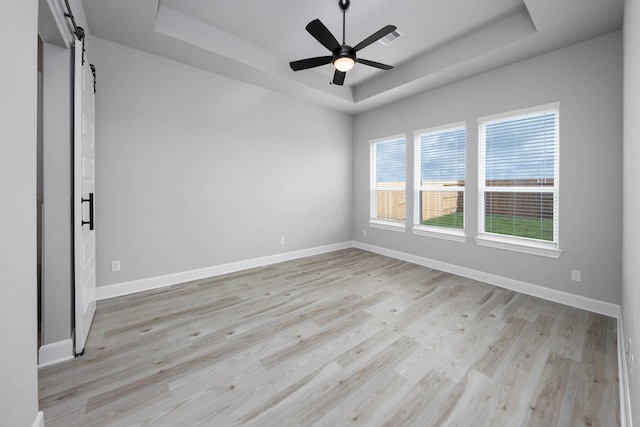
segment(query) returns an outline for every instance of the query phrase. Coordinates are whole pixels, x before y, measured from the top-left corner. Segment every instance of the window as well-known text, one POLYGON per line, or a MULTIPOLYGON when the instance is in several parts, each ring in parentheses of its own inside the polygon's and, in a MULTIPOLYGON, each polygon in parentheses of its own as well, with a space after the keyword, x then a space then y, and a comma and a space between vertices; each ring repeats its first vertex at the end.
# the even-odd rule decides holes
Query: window
POLYGON ((370 220, 370 225, 376 227, 402 231, 405 225, 406 209, 405 183, 406 179, 406 143, 404 135, 400 135, 379 140, 371 141, 371 192, 370 199, 371 203, 370 220))
POLYGON ((415 176, 414 197, 414 233, 424 235, 459 241, 464 241, 464 205, 466 137, 465 123, 463 122, 415 132, 415 163, 414 172, 415 176))
POLYGON ((542 106, 479 119, 479 177, 478 244, 486 245, 557 258, 560 254, 558 242, 559 220, 559 103, 542 106))

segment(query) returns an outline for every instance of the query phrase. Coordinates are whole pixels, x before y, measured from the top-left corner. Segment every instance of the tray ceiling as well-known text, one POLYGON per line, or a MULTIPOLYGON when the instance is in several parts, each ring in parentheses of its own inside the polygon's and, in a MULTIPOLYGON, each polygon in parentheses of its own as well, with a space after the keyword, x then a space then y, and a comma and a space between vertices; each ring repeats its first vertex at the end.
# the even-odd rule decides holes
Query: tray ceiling
POLYGON ((396 66, 390 72, 359 65, 349 72, 344 86, 330 85, 333 74, 331 65, 293 73, 288 64, 291 60, 326 55, 327 51, 304 29, 307 23, 318 17, 337 38, 341 38, 342 18, 337 0, 234 0, 82 0, 89 31, 91 35, 207 70, 255 85, 312 101, 345 112, 364 111, 480 73, 620 29, 622 25, 623 0, 394 0, 353 0, 346 16, 346 42, 354 44, 388 24, 396 25, 403 36, 387 46, 377 42, 361 51, 361 57, 396 66))

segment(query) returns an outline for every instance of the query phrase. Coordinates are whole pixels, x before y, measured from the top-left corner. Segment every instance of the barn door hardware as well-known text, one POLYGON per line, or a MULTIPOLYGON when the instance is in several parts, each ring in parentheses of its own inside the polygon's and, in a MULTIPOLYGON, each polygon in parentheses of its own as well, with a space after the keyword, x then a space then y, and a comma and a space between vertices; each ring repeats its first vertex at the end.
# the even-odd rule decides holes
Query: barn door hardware
POLYGON ((82 218, 81 225, 83 226, 88 224, 90 229, 90 230, 94 230, 94 193, 89 193, 89 199, 81 198, 81 202, 84 203, 89 203, 89 219, 90 220, 86 221, 82 218))

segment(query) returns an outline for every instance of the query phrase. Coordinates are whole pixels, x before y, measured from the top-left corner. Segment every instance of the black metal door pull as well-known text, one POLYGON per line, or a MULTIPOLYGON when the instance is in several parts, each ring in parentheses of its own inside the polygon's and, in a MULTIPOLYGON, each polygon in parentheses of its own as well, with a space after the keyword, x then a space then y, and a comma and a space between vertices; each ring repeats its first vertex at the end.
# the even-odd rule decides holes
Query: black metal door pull
POLYGON ((81 225, 83 226, 87 224, 89 225, 90 230, 94 230, 94 193, 89 193, 89 198, 87 199, 83 198, 81 199, 82 203, 88 202, 89 204, 89 221, 85 221, 83 220, 81 221, 81 225))

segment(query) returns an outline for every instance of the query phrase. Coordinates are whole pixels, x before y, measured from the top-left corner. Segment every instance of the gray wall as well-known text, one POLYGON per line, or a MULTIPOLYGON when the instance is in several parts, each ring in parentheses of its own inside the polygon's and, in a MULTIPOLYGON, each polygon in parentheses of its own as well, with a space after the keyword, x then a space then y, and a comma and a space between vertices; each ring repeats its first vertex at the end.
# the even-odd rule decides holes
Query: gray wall
POLYGON ((73 297, 72 262, 71 197, 72 185, 71 104, 71 82, 72 74, 71 49, 61 47, 45 42, 43 46, 43 60, 44 64, 43 81, 44 85, 43 102, 43 142, 44 158, 43 171, 44 199, 43 230, 44 234, 43 251, 42 323, 41 340, 42 344, 50 344, 70 339, 72 328, 72 304, 73 297))
MULTIPOLYGON (((640 209, 640 192, 637 188, 640 184, 640 122, 638 118, 640 114, 640 2, 627 0, 625 4, 624 33, 624 178, 623 267, 623 298, 622 302, 623 318, 623 328, 625 335, 625 348, 628 352, 627 341, 628 337, 633 341, 632 350, 635 355, 635 363, 633 368, 635 379, 631 387, 631 398, 633 414, 636 423, 640 423, 640 297, 640 222, 638 221, 640 209)), ((628 369, 633 367, 628 363, 628 369)))
POLYGON ((621 303, 622 176, 622 61, 621 34, 617 32, 483 74, 358 116, 356 123, 356 138, 354 180, 354 238, 362 242, 538 285, 617 304, 621 303), (477 232, 477 117, 548 103, 560 100, 560 246, 564 252, 559 259, 554 259, 478 246, 474 238, 477 232), (407 182, 407 231, 403 233, 369 228, 369 140, 405 132, 409 143, 407 153, 407 174, 412 174, 413 156, 413 131, 463 120, 467 122, 466 244, 413 235, 411 231, 413 204, 411 177, 407 182), (571 269, 582 270, 582 283, 570 281, 571 269), (363 229, 368 229, 368 236, 363 238, 363 229))
POLYGON ((3 347, 0 353, 0 424, 19 427, 33 425, 38 409, 36 354, 37 350, 36 271, 36 202, 37 80, 37 2, 33 0, 24 0, 19 2, 5 2, 0 18, 0 56, 3 62, 0 71, 1 92, 0 101, 0 200, 2 204, 0 211, 0 337, 3 347))
POLYGON ((100 286, 180 272, 351 240, 352 156, 353 119, 349 116, 198 69, 96 38, 89 38, 89 57, 97 68, 98 93, 96 102, 97 174, 96 203, 97 281, 100 286), (111 272, 111 260, 121 260, 121 272, 111 272), (284 247, 278 242, 281 236, 286 238, 284 247))

